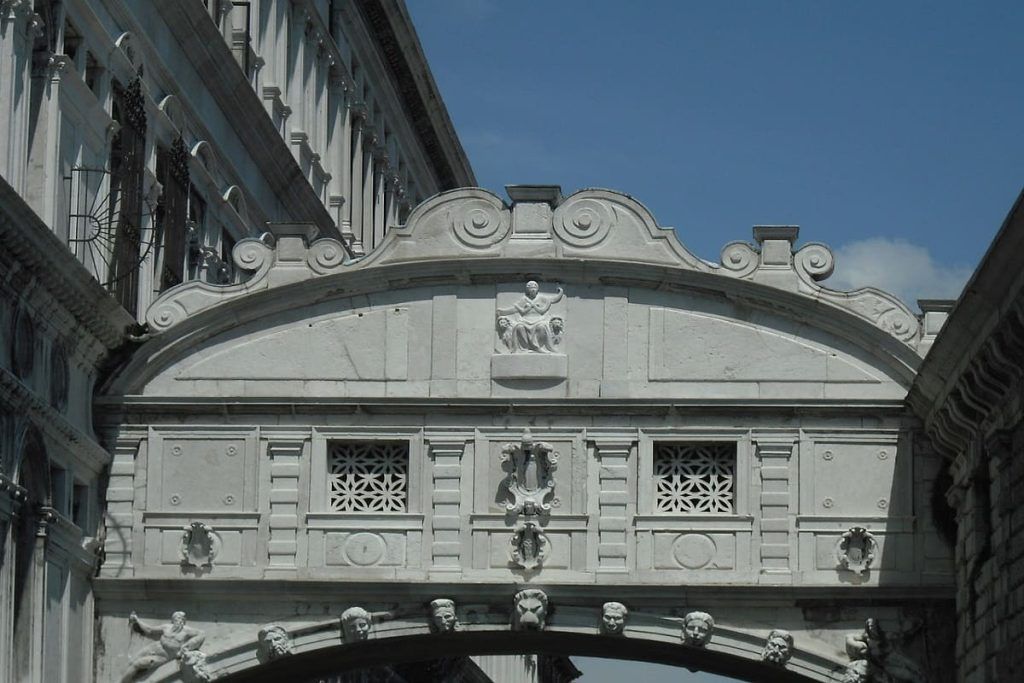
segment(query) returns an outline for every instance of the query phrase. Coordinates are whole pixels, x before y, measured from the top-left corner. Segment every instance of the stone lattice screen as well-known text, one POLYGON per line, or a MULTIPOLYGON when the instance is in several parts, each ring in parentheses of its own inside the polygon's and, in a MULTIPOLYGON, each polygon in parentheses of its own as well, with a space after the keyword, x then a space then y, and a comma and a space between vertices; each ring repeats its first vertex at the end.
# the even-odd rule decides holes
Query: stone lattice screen
POLYGON ((658 443, 655 447, 654 460, 655 494, 655 510, 659 513, 734 513, 734 488, 736 464, 736 446, 730 443, 658 443))
POLYGON ((329 444, 327 464, 328 505, 331 512, 403 512, 407 511, 408 487, 409 447, 407 442, 369 442, 337 441, 329 444))

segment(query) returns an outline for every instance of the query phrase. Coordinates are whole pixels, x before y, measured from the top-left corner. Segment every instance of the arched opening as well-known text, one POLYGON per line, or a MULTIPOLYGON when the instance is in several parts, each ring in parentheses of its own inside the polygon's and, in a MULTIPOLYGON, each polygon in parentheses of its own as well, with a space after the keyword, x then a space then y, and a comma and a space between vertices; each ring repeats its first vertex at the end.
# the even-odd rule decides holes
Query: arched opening
MULTIPOLYGON (((537 666, 555 667, 573 657, 610 659, 679 667, 744 681, 763 683, 798 683, 826 679, 830 666, 820 666, 824 662, 794 661, 787 667, 764 663, 747 653, 737 654, 662 641, 564 632, 530 632, 485 631, 384 638, 351 645, 333 645, 296 654, 220 677, 224 683, 268 683, 285 680, 301 683, 352 683, 356 681, 386 680, 401 681, 450 680, 429 676, 446 670, 454 681, 475 679, 457 677, 455 673, 468 670, 462 660, 472 656, 537 654, 537 666), (819 676, 803 675, 797 669, 809 673, 812 667, 820 670, 819 676), (397 676, 387 679, 388 671, 397 676)), ((555 670, 536 680, 566 680, 555 670)))

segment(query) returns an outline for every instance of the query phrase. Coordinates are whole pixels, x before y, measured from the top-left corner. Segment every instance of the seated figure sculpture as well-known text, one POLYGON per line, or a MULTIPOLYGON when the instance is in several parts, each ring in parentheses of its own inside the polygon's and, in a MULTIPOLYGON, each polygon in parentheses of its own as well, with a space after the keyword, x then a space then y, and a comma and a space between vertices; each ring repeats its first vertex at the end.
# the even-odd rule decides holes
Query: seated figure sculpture
POLYGON ((122 679, 122 683, 133 681, 141 674, 175 659, 180 660, 185 652, 198 649, 206 638, 204 632, 186 625, 186 614, 180 610, 171 614, 171 622, 157 626, 151 626, 140 620, 134 611, 129 616, 129 624, 132 629, 150 638, 159 638, 158 642, 151 644, 135 655, 122 679))
POLYGON ((525 293, 513 306, 497 309, 498 316, 497 323, 501 340, 508 351, 512 353, 557 353, 556 347, 561 341, 561 335, 564 329, 564 320, 560 317, 550 315, 551 306, 564 298, 564 291, 559 287, 555 295, 540 294, 538 282, 530 280, 526 285, 525 293))

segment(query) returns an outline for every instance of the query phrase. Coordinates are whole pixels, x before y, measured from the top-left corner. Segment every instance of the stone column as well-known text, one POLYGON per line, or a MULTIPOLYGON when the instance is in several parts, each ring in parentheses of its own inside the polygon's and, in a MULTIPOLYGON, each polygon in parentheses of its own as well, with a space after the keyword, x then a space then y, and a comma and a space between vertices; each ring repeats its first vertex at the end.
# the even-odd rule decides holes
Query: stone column
POLYGON ((628 549, 634 545, 633 533, 630 522, 636 511, 636 497, 630 484, 630 456, 634 451, 634 442, 627 438, 594 440, 599 467, 598 478, 599 487, 598 500, 599 512, 597 526, 597 572, 625 573, 629 571, 630 559, 628 549))
POLYGON ((45 80, 46 84, 44 89, 46 120, 43 156, 43 184, 40 205, 40 214, 46 224, 54 229, 66 221, 68 211, 61 194, 63 189, 62 178, 60 142, 62 127, 62 116, 60 104, 61 90, 61 81, 69 63, 69 58, 64 55, 50 55, 44 64, 40 65, 41 72, 39 77, 45 80), (62 210, 63 215, 57 215, 62 210))
POLYGON ((386 158, 378 155, 375 165, 374 182, 373 236, 373 247, 378 246, 383 238, 386 225, 385 223, 386 179, 386 158))
POLYGON ((361 205, 362 212, 359 231, 364 249, 371 250, 374 246, 373 233, 374 185, 375 178, 373 148, 376 142, 376 133, 368 126, 364 126, 364 143, 362 163, 362 183, 360 190, 362 196, 361 205))
MULTIPOLYGON (((293 5, 288 29, 291 37, 291 41, 286 41, 286 52, 294 51, 294 59, 292 72, 286 74, 286 90, 284 94, 287 106, 292 110, 289 119, 293 122, 292 127, 286 127, 285 139, 291 143, 292 138, 290 131, 296 128, 304 133, 305 117, 304 57, 305 47, 305 29, 307 21, 306 11, 301 4, 293 5)), ((297 160, 301 166, 300 148, 292 146, 297 160)))
POLYGON ((397 175, 392 175, 389 180, 385 196, 384 234, 389 229, 397 224, 397 190, 400 179, 397 175))
POLYGON ((353 252, 357 254, 365 254, 365 248, 363 244, 362 213, 363 194, 362 190, 363 164, 363 130, 365 119, 358 111, 355 113, 351 159, 350 160, 352 170, 350 176, 351 181, 348 200, 349 228, 354 237, 352 245, 353 252))
POLYGON ((351 105, 351 87, 345 91, 345 100, 342 115, 342 129, 340 141, 339 156, 340 177, 339 186, 341 190, 343 204, 342 205, 340 230, 350 243, 353 241, 352 220, 352 206, 351 183, 352 166, 351 162, 352 154, 352 131, 353 121, 351 105))
POLYGON ((0 108, 0 173, 19 194, 25 195, 25 172, 28 162, 27 149, 33 40, 42 29, 41 19, 32 10, 32 3, 28 0, 18 2, 0 2, 0 100, 3 104, 0 108))
POLYGON ((795 500, 795 492, 791 491, 791 479, 790 464, 795 442, 791 440, 755 440, 756 453, 760 463, 760 564, 762 577, 776 576, 781 580, 787 580, 792 570, 791 561, 791 542, 794 537, 794 518, 791 510, 795 500))
MULTIPOLYGON (((17 521, 17 517, 28 494, 24 489, 0 473, 0 545, 0 596, 0 613, 3 617, 0 626, 5 634, 9 634, 13 626, 13 570, 15 553, 13 534, 13 528, 17 521)), ((5 636, 0 639, 0 679, 7 680, 14 676, 11 672, 12 660, 12 638, 5 636)))
POLYGON ((432 435, 427 438, 432 466, 431 476, 432 490, 432 518, 431 569, 438 571, 460 571, 462 566, 462 500, 463 496, 462 481, 462 460, 469 437, 452 434, 432 435))
POLYGON ((105 576, 117 576, 133 566, 132 553, 133 549, 136 467, 144 468, 147 458, 148 450, 147 433, 142 430, 121 430, 114 441, 113 456, 109 472, 109 480, 106 493, 107 510, 105 515, 106 535, 104 544, 105 560, 100 573, 105 576))
POLYGON ((340 231, 341 225, 341 211, 344 201, 343 193, 340 187, 341 180, 339 150, 341 146, 341 138, 345 105, 345 89, 343 80, 334 72, 332 68, 328 75, 326 139, 321 152, 323 160, 322 165, 329 178, 326 192, 327 202, 333 221, 340 231))
POLYGON ((295 570, 298 550, 299 503, 299 481, 301 469, 301 461, 305 442, 301 435, 297 435, 293 438, 271 440, 267 447, 267 454, 270 461, 270 476, 268 565, 270 570, 281 569, 295 570))

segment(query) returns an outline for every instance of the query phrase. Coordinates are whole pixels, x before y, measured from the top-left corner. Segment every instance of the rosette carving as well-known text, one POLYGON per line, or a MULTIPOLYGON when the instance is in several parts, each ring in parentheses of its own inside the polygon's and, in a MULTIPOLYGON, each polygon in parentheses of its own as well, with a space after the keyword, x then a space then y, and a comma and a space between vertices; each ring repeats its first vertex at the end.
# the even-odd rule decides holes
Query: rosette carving
POLYGON ((560 206, 555 212, 553 226, 555 232, 563 241, 572 246, 582 248, 592 247, 603 241, 607 236, 614 221, 614 212, 610 205, 597 199, 585 197, 568 201, 560 206))
POLYGON ((496 200, 483 197, 473 197, 461 201, 457 208, 450 210, 449 215, 452 228, 457 239, 463 244, 474 249, 481 249, 493 246, 505 238, 509 231, 511 223, 509 211, 496 200))
POLYGON ((835 260, 831 251, 826 245, 819 243, 808 243, 795 254, 795 265, 799 274, 808 276, 815 281, 824 280, 832 274, 834 268, 835 260))
POLYGON ((327 274, 343 264, 346 253, 341 243, 336 240, 328 238, 323 238, 313 243, 308 250, 307 262, 310 268, 318 274, 327 274))
POLYGON ((754 271, 759 263, 759 254, 750 244, 740 241, 727 243, 723 248, 721 254, 721 267, 737 277, 745 277, 754 271))

